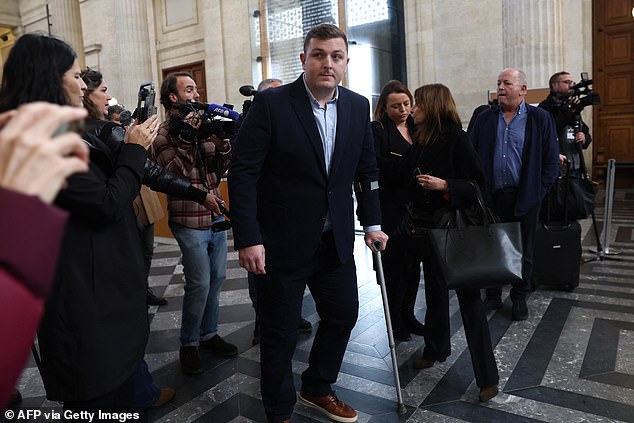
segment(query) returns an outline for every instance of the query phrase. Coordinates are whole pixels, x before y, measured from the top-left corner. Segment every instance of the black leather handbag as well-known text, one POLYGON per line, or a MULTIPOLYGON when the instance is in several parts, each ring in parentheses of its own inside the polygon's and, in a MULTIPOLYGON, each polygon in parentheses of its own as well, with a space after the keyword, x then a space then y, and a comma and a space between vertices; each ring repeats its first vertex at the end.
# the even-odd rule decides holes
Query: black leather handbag
POLYGON ((572 221, 588 218, 592 213, 594 209, 594 203, 596 192, 594 185, 588 177, 584 170, 580 179, 570 175, 570 165, 568 162, 566 174, 557 178, 543 202, 540 212, 540 219, 543 221, 572 221))
POLYGON ((479 188, 474 184, 477 194, 476 206, 469 210, 453 210, 449 219, 445 218, 445 228, 429 229, 429 238, 441 269, 448 289, 477 288, 492 288, 522 280, 522 240, 519 222, 498 223, 497 218, 484 204, 479 188))

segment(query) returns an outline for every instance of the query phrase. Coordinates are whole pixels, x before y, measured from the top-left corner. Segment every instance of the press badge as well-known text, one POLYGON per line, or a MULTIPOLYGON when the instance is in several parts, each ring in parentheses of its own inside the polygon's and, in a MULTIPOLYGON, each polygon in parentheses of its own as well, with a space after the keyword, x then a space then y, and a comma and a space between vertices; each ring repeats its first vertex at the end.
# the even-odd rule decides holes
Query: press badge
POLYGON ((574 131, 572 127, 568 126, 566 130, 566 139, 567 143, 574 143, 575 139, 575 135, 574 131))

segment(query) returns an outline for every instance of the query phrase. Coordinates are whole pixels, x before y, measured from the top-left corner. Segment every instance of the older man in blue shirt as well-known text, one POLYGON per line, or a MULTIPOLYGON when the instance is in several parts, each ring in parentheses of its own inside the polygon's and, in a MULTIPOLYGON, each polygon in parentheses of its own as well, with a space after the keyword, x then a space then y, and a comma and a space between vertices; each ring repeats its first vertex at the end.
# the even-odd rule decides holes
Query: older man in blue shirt
MULTIPOLYGON (((485 200, 504 222, 520 221, 523 240, 522 282, 514 285, 511 289, 510 296, 513 304, 512 313, 512 320, 524 320, 528 318, 526 298, 531 289, 534 242, 541 201, 558 175, 558 147, 555 123, 551 115, 536 107, 526 104, 525 97, 527 88, 526 75, 522 70, 515 68, 506 68, 498 75, 497 86, 498 105, 480 113, 468 136, 482 159, 485 176, 485 200)), ((488 309, 498 309, 501 305, 501 288, 485 290, 487 297, 485 305, 488 309)))

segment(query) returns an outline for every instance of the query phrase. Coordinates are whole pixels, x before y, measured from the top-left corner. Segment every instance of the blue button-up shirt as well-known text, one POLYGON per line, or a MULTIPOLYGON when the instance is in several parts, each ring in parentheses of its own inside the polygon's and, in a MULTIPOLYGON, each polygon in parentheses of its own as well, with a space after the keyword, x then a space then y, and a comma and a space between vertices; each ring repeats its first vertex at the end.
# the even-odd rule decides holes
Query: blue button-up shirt
POLYGON ((326 103, 326 107, 322 107, 310 91, 304 79, 305 87, 310 100, 311 105, 322 143, 325 161, 326 173, 329 174, 331 158, 334 150, 335 143, 337 119, 337 110, 338 88, 336 88, 334 97, 326 103))
MULTIPOLYGON (((304 83, 315 119, 322 142, 322 146, 324 154, 326 173, 329 175, 330 165, 335 145, 337 118, 337 113, 338 87, 336 88, 335 93, 332 99, 327 102, 323 108, 310 91, 307 85, 304 76, 304 83)), ((323 230, 325 231, 332 229, 330 218, 328 212, 323 230)))
MULTIPOLYGON (((335 146, 337 119, 337 104, 339 91, 337 86, 333 98, 327 102, 325 107, 322 107, 311 92, 306 83, 304 74, 303 81, 307 92, 318 129, 321 138, 325 161, 326 174, 329 175, 331 161, 335 146)), ((380 225, 372 225, 370 226, 364 226, 364 231, 368 232, 382 229, 380 225)), ((326 231, 332 229, 329 213, 327 215, 323 230, 326 231)))
POLYGON ((493 165, 493 192, 502 188, 519 186, 520 175, 524 145, 525 132, 528 116, 526 102, 522 101, 513 117, 507 125, 504 114, 504 112, 500 109, 498 117, 498 122, 496 138, 495 157, 493 165))

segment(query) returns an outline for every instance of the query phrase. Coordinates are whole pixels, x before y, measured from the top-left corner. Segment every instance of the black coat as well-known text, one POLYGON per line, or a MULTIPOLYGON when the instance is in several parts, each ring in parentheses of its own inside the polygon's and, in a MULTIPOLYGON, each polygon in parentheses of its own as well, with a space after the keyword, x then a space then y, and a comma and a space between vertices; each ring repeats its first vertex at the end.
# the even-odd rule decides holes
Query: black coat
POLYGON ((480 159, 470 142, 466 134, 457 124, 445 124, 440 134, 433 142, 424 146, 414 143, 404 158, 405 165, 402 174, 409 189, 408 198, 414 210, 420 215, 425 215, 432 226, 435 211, 445 208, 463 208, 471 206, 475 199, 475 191, 469 181, 474 181, 482 188, 484 177, 480 159), (416 167, 423 173, 447 180, 448 184, 448 192, 424 190, 417 182, 415 176, 416 167))
MULTIPOLYGON (((154 191, 164 193, 168 195, 187 199, 202 204, 206 198, 206 192, 194 187, 189 179, 168 170, 157 163, 147 158, 144 165, 144 171, 142 183, 154 191)), ((86 132, 99 138, 112 151, 112 157, 116 157, 124 143, 125 133, 125 128, 114 122, 92 119, 87 119, 86 124, 86 132)))
MULTIPOLYGON (((381 121, 373 121, 372 125, 375 143, 375 148, 379 170, 379 187, 382 221, 382 230, 390 235, 402 220, 408 193, 407 186, 394 180, 402 164, 403 158, 410 147, 410 145, 401 134, 392 120, 387 117, 381 121)), ((413 118, 409 118, 407 123, 410 134, 413 138, 414 130, 413 118)))
POLYGON ((55 204, 71 213, 66 228, 52 294, 48 301, 39 332, 39 343, 42 361, 41 372, 49 400, 85 400, 94 398, 114 390, 131 376, 143 358, 149 330, 146 305, 146 283, 138 229, 132 203, 140 189, 147 153, 140 145, 124 144, 116 156, 97 138, 86 136, 90 146, 90 164, 88 172, 74 175, 69 178, 67 188, 60 192, 55 204))
POLYGON ((575 170, 581 169, 585 172, 585 163, 583 158, 582 149, 587 149, 592 141, 588 126, 582 121, 580 113, 568 107, 564 104, 556 102, 554 96, 550 95, 538 105, 552 114, 555 121, 560 153, 565 155, 571 163, 571 168, 575 170), (585 141, 583 144, 567 141, 567 132, 568 128, 578 129, 585 134, 585 141), (578 119, 579 128, 575 128, 575 124, 578 119))

